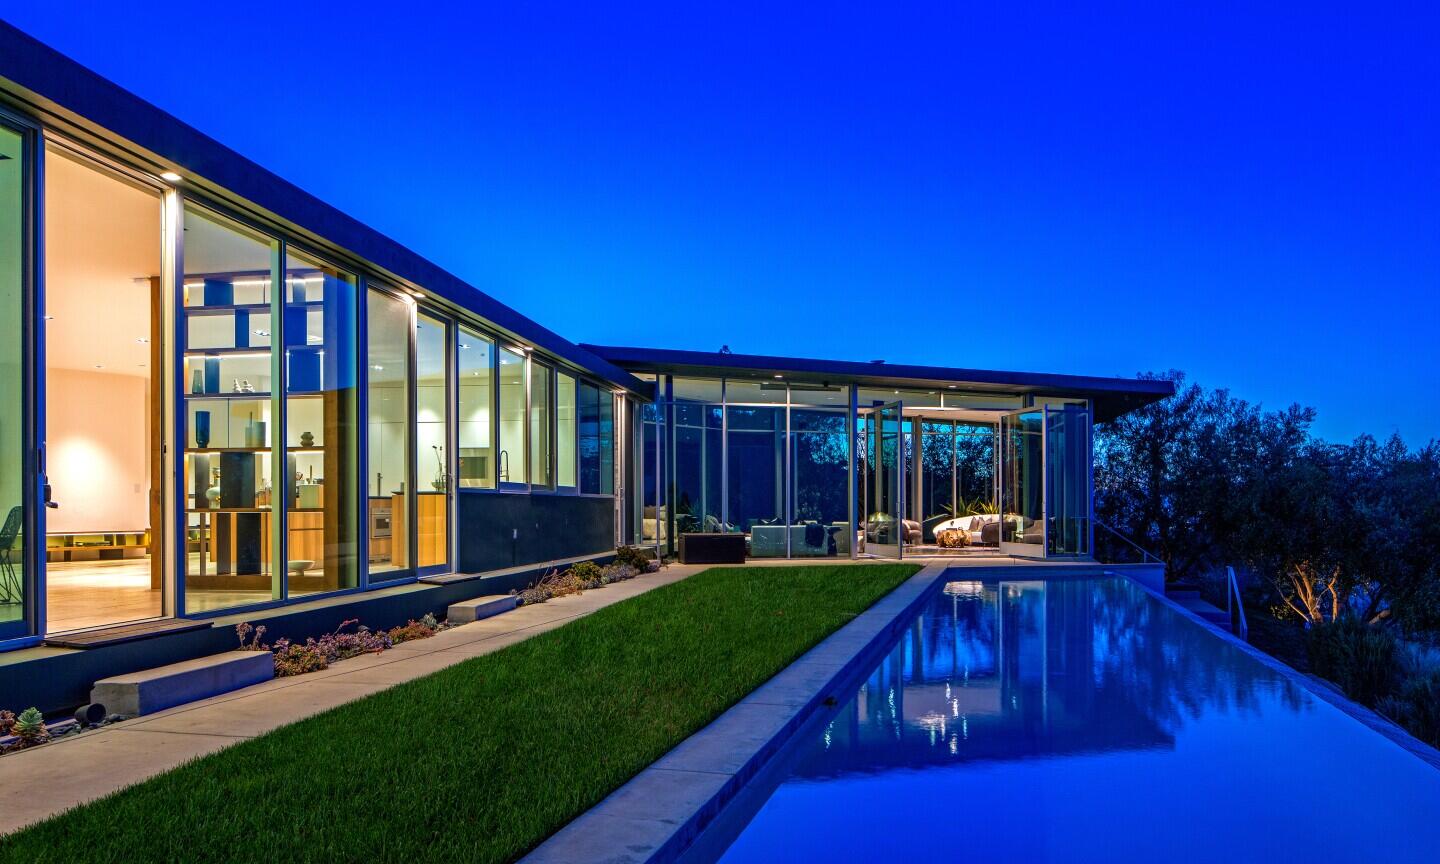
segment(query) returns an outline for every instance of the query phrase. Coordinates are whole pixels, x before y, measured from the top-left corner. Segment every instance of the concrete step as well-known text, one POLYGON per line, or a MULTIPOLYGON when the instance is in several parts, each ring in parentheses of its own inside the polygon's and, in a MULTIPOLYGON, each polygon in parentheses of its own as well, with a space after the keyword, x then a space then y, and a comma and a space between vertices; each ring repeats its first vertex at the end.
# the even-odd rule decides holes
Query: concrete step
POLYGON ((449 621, 456 624, 469 623, 510 611, 518 606, 519 599, 518 595, 488 595, 453 604, 448 607, 447 616, 449 621))
POLYGON ((238 650, 99 680, 91 690, 91 702, 105 705, 107 712, 131 717, 147 714, 266 681, 274 677, 274 656, 268 651, 242 651, 238 650))
POLYGON ((1166 596, 1178 602, 1193 599, 1200 599, 1200 590, 1191 588, 1166 588, 1166 596))

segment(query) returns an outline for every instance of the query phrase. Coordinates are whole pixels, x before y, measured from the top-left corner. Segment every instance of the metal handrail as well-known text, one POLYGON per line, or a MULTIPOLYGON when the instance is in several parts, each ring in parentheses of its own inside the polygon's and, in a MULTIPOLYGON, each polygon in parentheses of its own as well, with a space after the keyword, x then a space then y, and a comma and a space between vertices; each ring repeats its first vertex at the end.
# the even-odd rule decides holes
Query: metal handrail
POLYGON ((1118 531, 1099 519, 1094 519, 1095 524, 1102 528, 1134 549, 1142 554, 1142 563, 1150 563, 1152 559, 1157 563, 1163 563, 1162 559, 1157 555, 1151 553, 1118 531))
POLYGON ((1230 619, 1232 632, 1240 638, 1248 642, 1248 624, 1239 589, 1238 582, 1233 566, 1227 565, 1226 570, 1227 586, 1226 590, 1227 610, 1230 619))

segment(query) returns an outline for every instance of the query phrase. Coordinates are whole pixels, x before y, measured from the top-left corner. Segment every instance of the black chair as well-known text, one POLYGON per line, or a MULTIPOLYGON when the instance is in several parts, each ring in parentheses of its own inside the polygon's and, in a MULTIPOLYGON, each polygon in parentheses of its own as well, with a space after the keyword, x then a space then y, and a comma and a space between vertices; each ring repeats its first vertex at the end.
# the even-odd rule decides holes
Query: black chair
POLYGON ((18 505, 11 508, 0 531, 0 603, 10 604, 23 602, 22 580, 17 565, 12 556, 12 552, 21 527, 23 509, 18 505))

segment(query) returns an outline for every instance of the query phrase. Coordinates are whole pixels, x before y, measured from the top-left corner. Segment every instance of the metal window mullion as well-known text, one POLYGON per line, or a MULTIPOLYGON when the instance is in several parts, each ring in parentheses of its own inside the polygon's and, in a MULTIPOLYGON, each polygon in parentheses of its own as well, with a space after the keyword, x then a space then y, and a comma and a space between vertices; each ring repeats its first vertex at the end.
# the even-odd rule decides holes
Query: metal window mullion
POLYGON ((418 340, 419 312, 418 305, 413 300, 405 303, 407 314, 406 406, 407 404, 405 455, 408 486, 405 491, 407 570, 412 574, 418 574, 418 500, 419 482, 417 450, 418 444, 418 340))
MULTIPOLYGON (((175 374, 170 388, 173 410, 169 425, 170 433, 169 485, 163 519, 175 531, 166 544, 176 564, 168 575, 173 587, 173 608, 169 611, 178 618, 186 614, 185 596, 186 576, 189 568, 188 547, 188 509, 185 505, 186 497, 184 465, 187 438, 188 410, 184 394, 184 374, 175 374)), ((173 369, 183 370, 184 353, 188 346, 188 327, 179 324, 184 316, 184 219, 185 197, 181 190, 173 190, 166 195, 172 209, 167 212, 166 229, 171 235, 166 244, 166 253, 171 257, 164 262, 171 281, 167 291, 162 287, 174 311, 168 326, 173 326, 174 339, 170 344, 169 361, 173 369)))
POLYGON ((722 438, 721 445, 721 523, 722 533, 727 533, 730 526, 729 472, 728 408, 726 391, 728 379, 721 379, 721 403, 722 413, 721 432, 722 438))
POLYGON ((460 383, 458 346, 461 335, 459 320, 447 320, 446 407, 447 414, 445 439, 447 448, 445 490, 447 501, 446 513, 447 549, 446 565, 451 572, 456 571, 458 562, 458 461, 458 427, 459 417, 458 400, 460 383))
POLYGON ((784 476, 782 481, 783 485, 784 530, 786 555, 787 559, 792 557, 792 544, 790 527, 793 522, 793 495, 791 471, 791 409, 789 388, 787 382, 786 386, 785 421, 785 431, 782 437, 782 443, 784 448, 783 461, 784 476))
POLYGON ((848 408, 846 418, 847 446, 847 507, 848 529, 847 544, 850 559, 858 558, 858 528, 856 504, 857 488, 855 455, 858 435, 858 420, 857 387, 852 382, 848 387, 848 408))
POLYGON ((286 398, 288 387, 286 372, 285 291, 285 241, 277 238, 271 242, 271 397, 272 419, 270 432, 272 487, 271 502, 271 565, 272 599, 284 601, 288 598, 288 535, 287 527, 292 478, 288 470, 288 450, 286 446, 286 398))
POLYGON ((370 521, 370 496, 368 482, 369 458, 369 377, 370 365, 368 335, 369 278, 362 272, 356 274, 356 388, 356 470, 359 482, 355 489, 359 490, 357 540, 357 587, 364 591, 370 587, 369 571, 370 521))

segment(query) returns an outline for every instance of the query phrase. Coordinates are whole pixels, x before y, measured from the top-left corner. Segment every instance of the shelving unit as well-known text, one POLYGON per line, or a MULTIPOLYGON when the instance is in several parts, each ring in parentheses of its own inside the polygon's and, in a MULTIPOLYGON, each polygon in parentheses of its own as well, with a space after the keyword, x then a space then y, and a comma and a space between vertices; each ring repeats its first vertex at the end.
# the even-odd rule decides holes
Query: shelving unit
POLYGON ((182 353, 185 425, 185 489, 200 572, 187 574, 187 584, 201 587, 271 589, 274 515, 283 510, 287 552, 284 567, 292 592, 330 587, 322 577, 325 570, 327 431, 333 411, 325 386, 336 371, 326 366, 337 358, 327 356, 331 309, 326 303, 331 279, 297 281, 292 269, 279 286, 270 284, 269 273, 219 273, 187 277, 181 324, 186 340, 182 353), (283 379, 274 381, 275 353, 283 352, 283 379), (276 308, 273 290, 284 290, 285 302, 276 308), (283 315, 282 327, 275 328, 275 315, 283 315), (283 333, 283 348, 274 334, 283 333))

